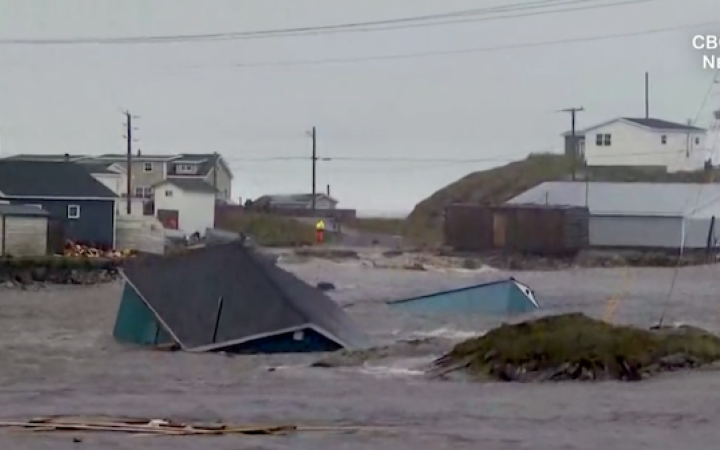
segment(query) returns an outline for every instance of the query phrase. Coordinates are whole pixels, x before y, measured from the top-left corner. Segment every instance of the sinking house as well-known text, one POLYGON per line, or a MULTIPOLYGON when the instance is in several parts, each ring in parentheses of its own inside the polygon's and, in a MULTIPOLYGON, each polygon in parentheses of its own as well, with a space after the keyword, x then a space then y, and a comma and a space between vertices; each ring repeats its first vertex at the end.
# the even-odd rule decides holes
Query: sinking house
POLYGON ((236 353, 264 353, 334 351, 343 348, 361 348, 369 345, 369 340, 331 298, 275 265, 272 261, 239 242, 231 242, 206 247, 169 257, 149 256, 130 263, 123 270, 125 285, 113 335, 118 341, 142 345, 176 344, 185 351, 224 351, 236 353))
POLYGON ((512 278, 490 282, 399 300, 387 302, 392 309, 399 309, 422 314, 473 314, 496 315, 510 315, 525 314, 540 308, 532 289, 512 278))

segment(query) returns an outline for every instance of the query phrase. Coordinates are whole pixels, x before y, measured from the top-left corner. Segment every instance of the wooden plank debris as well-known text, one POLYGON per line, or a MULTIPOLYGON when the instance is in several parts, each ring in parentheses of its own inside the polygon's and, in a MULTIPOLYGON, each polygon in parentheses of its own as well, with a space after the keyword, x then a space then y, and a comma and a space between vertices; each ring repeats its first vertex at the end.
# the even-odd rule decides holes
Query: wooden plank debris
POLYGON ((132 434, 139 436, 176 436, 199 435, 227 435, 231 434, 244 435, 283 435, 293 432, 354 432, 387 430, 389 427, 335 426, 264 425, 235 425, 219 423, 182 423, 162 419, 95 417, 69 416, 54 416, 52 417, 37 418, 27 421, 10 421, 0 422, 0 428, 18 429, 35 432, 66 431, 93 432, 116 432, 132 434))

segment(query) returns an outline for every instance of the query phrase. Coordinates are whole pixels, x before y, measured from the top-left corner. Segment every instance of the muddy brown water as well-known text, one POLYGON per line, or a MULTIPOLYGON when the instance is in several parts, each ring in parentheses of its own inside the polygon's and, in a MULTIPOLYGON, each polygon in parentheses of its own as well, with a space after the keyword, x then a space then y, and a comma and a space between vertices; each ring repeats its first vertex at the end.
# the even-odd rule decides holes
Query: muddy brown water
MULTIPOLYGON (((118 434, 44 434, 0 431, 1 448, 28 449, 100 448, 105 449, 413 449, 636 449, 715 449, 720 438, 720 372, 675 373, 642 383, 575 383, 534 385, 431 382, 416 374, 419 368, 465 335, 492 327, 496 322, 483 318, 437 319, 403 316, 387 310, 382 301, 485 279, 489 274, 449 274, 368 269, 357 265, 316 261, 287 267, 309 281, 332 280, 339 289, 332 294, 379 342, 390 343, 413 337, 431 337, 423 352, 401 350, 385 359, 359 366, 328 369, 306 368, 318 356, 294 355, 233 357, 144 351, 117 345, 110 336, 120 292, 119 284, 91 287, 55 287, 24 291, 0 288, 0 415, 2 419, 26 418, 50 414, 101 414, 161 417, 213 421, 325 424, 395 425, 393 432, 352 434, 310 433, 278 437, 135 437, 118 434), (83 444, 72 443, 72 436, 82 436, 83 444)), ((672 273, 671 269, 596 269, 516 273, 516 277, 534 287, 546 312, 579 311, 601 316, 611 295, 621 294, 615 320, 646 325, 657 321, 665 301, 672 273)), ((679 274, 666 320, 687 322, 715 330, 720 327, 720 300, 717 289, 720 267, 686 267, 679 274)))

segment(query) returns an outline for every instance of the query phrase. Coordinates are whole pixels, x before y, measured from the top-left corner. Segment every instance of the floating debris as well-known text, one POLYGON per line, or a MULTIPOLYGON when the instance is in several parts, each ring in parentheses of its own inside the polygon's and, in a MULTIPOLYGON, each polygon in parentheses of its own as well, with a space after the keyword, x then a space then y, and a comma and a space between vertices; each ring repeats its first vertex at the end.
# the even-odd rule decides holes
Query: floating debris
POLYGON ((387 431, 392 427, 384 426, 311 426, 289 425, 236 425, 221 423, 185 423, 162 419, 134 418, 121 418, 100 416, 92 417, 64 416, 55 416, 34 419, 24 422, 0 422, 1 428, 19 429, 37 432, 64 431, 97 432, 113 432, 152 436, 227 435, 233 434, 242 435, 283 435, 293 432, 340 432, 387 431))

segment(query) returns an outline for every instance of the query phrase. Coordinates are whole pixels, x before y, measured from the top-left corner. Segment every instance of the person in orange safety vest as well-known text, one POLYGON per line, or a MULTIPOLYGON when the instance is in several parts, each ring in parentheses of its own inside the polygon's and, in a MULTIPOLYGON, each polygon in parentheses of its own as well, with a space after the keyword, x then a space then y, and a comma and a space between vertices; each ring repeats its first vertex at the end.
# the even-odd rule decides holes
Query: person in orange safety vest
POLYGON ((323 220, 319 220, 316 224, 316 239, 317 243, 323 243, 324 241, 325 224, 323 220))

